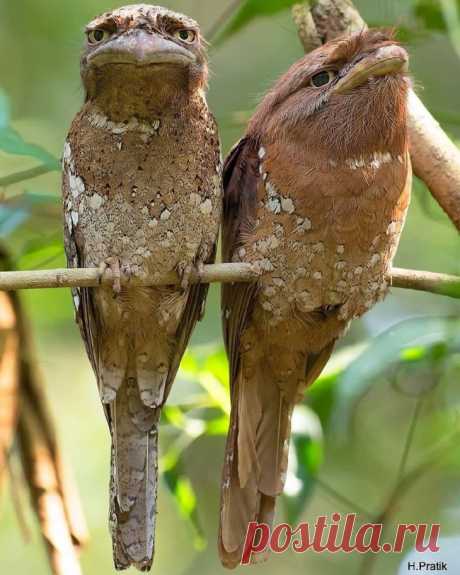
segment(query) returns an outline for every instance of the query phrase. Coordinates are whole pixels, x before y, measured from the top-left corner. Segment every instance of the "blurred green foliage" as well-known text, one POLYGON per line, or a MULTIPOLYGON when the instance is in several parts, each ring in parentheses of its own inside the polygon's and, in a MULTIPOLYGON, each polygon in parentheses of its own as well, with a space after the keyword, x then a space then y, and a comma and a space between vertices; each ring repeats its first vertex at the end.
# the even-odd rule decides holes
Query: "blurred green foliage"
MULTIPOLYGON (((264 3, 257 0, 241 0, 243 1, 231 3, 230 7, 229 16, 216 31, 215 37, 211 38, 214 46, 217 46, 249 24, 253 20, 262 16, 271 16, 289 8, 295 4, 298 0, 264 0, 264 3)), ((224 14, 226 16, 227 10, 224 14)))
MULTIPOLYGON (((7 95, 2 91, 0 91, 0 150, 9 154, 17 156, 26 156, 31 157, 39 161, 42 166, 50 171, 59 169, 59 163, 57 159, 40 146, 36 144, 27 143, 10 125, 10 104, 7 95)), ((0 187, 5 185, 0 178, 0 187)))
MULTIPOLYGON (((341 507, 362 513, 363 519, 376 519, 401 490, 401 482, 409 476, 413 489, 402 492, 400 505, 388 522, 442 520, 446 532, 458 537, 458 483, 460 462, 451 442, 458 438, 460 397, 456 384, 460 376, 459 304, 447 298, 398 292, 354 326, 325 371, 293 416, 293 436, 283 509, 292 524, 341 507), (413 474, 427 494, 422 508, 413 474)), ((111 0, 73 2, 24 0, 20 3, 0 0, 0 63, 4 72, 0 97, 0 186, 4 198, 0 206, 0 237, 11 250, 20 269, 36 269, 63 265, 63 258, 57 157, 71 118, 82 100, 78 87, 78 49, 80 29, 91 16, 113 6, 111 0)), ((220 569, 213 547, 204 553, 207 538, 216 536, 218 486, 223 448, 230 413, 227 362, 220 338, 217 288, 212 288, 206 318, 182 364, 179 376, 163 414, 161 470, 173 506, 161 499, 157 568, 172 573, 214 573, 220 569)), ((110 552, 105 520, 104 488, 108 471, 108 448, 102 413, 85 422, 85 412, 98 410, 96 393, 72 318, 71 299, 65 292, 45 291, 25 295, 62 435, 70 460, 78 463, 76 470, 93 534, 93 542, 83 560, 86 573, 99 573, 110 568, 110 552)), ((205 30, 218 27, 211 52, 213 73, 210 100, 220 124, 225 149, 240 136, 257 100, 254 95, 261 92, 302 53, 288 12, 293 0, 243 0, 239 3, 185 0, 169 1, 167 6, 187 12, 202 22, 205 30)), ((396 25, 413 55, 413 69, 418 82, 425 84, 424 99, 453 138, 460 136, 458 104, 460 85, 456 39, 459 0, 395 0, 363 2, 356 2, 366 20, 375 25, 396 25)), ((420 182, 415 183, 414 200, 397 261, 401 265, 458 273, 458 236, 420 182)), ((0 572, 28 573, 32 564, 38 575, 48 572, 38 551, 33 551, 29 562, 23 562, 15 528, 0 523, 0 572)), ((308 568, 324 574, 359 573, 359 558, 285 557, 264 567, 265 574, 292 568, 308 568)), ((375 573, 395 572, 401 557, 387 556, 374 565, 375 573)))
POLYGON ((446 24, 440 3, 435 0, 421 0, 415 4, 414 11, 417 17, 428 30, 446 31, 446 24))

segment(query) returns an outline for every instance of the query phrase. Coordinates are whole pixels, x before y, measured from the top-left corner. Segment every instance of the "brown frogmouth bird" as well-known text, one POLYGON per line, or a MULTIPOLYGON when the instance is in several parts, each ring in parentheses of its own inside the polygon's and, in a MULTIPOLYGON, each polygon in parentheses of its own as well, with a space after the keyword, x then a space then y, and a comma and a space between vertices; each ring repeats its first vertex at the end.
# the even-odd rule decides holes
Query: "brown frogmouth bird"
POLYGON ((111 509, 110 516, 115 566, 120 570, 132 565, 144 571, 151 567, 154 551, 157 481, 157 446, 160 411, 167 398, 193 328, 202 313, 207 289, 202 285, 190 285, 188 279, 193 268, 214 261, 222 202, 220 150, 216 125, 205 101, 208 68, 204 42, 196 21, 158 6, 137 4, 106 13, 92 21, 86 29, 87 41, 81 60, 81 73, 86 96, 85 103, 73 122, 63 152, 63 189, 65 212, 65 242, 69 266, 110 268, 115 288, 81 289, 74 291, 76 313, 90 361, 95 372, 112 439, 111 509), (136 278, 153 278, 175 270, 183 280, 182 286, 142 287, 136 278))
POLYGON ((332 41, 296 62, 265 97, 250 122, 247 133, 230 154, 224 167, 224 207, 223 248, 224 262, 250 262, 261 274, 256 285, 233 284, 223 287, 222 306, 226 346, 230 361, 232 412, 223 475, 219 548, 223 564, 231 568, 239 564, 248 521, 272 524, 276 498, 282 491, 285 482, 292 410, 307 388, 319 375, 330 357, 336 340, 343 335, 352 319, 360 317, 388 292, 388 274, 398 244, 410 198, 411 176, 406 124, 408 54, 385 31, 371 30, 332 41))

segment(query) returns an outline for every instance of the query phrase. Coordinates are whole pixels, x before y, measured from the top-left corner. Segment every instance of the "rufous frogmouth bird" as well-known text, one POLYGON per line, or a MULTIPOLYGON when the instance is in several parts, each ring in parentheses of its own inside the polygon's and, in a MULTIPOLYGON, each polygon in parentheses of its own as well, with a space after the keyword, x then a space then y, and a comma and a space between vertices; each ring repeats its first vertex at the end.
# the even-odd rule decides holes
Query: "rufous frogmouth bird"
POLYGON ((235 283, 222 287, 222 307, 225 341, 230 363, 232 413, 222 478, 219 548, 223 564, 233 568, 239 563, 249 521, 273 524, 276 497, 282 493, 286 476, 291 417, 295 404, 303 398, 305 389, 320 375, 335 345, 354 318, 359 318, 386 295, 389 287, 388 276, 408 209, 412 175, 408 149, 406 114, 408 88, 408 54, 386 31, 370 30, 333 40, 296 62, 266 95, 251 120, 246 133, 227 158, 224 169, 223 261, 250 263, 261 275, 255 284, 235 283))
POLYGON ((140 4, 123 7, 96 18, 86 28, 87 39, 81 60, 81 74, 86 97, 84 105, 74 119, 63 152, 63 185, 66 251, 69 267, 98 267, 115 280, 113 287, 76 289, 73 294, 77 318, 96 377, 112 440, 110 521, 116 569, 123 569, 133 565, 143 572, 150 569, 154 553, 157 485, 158 429, 161 409, 166 401, 194 326, 202 313, 207 291, 206 285, 189 285, 192 269, 214 261, 221 211, 222 194, 220 149, 216 124, 204 98, 208 72, 205 44, 196 21, 158 6, 140 4), (183 285, 146 288, 137 278, 154 278, 177 270, 183 285))

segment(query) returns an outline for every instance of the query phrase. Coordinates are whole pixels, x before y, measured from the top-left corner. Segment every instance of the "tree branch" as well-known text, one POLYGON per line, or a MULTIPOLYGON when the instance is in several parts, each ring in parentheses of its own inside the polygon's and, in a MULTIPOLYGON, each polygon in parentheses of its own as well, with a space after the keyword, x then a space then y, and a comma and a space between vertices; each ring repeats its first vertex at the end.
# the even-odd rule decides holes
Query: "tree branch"
MULTIPOLYGON (((441 206, 454 224, 460 231, 460 151, 449 138, 415 93, 411 90, 408 109, 409 113, 408 123, 411 145, 410 149, 414 172, 427 186, 433 196, 441 206)), ((366 24, 350 0, 315 0, 310 9, 305 3, 294 6, 293 17, 298 29, 300 39, 306 52, 318 45, 318 37, 322 43, 333 39, 340 35, 366 29, 366 24)))
POLYGON ((415 93, 411 91, 409 98, 409 126, 411 142, 411 156, 415 175, 424 181, 432 194, 456 226, 460 231, 460 151, 445 133, 415 93))
POLYGON ((299 38, 303 46, 306 54, 322 45, 322 40, 318 32, 310 10, 308 4, 295 4, 292 9, 292 14, 294 22, 297 28, 299 38))
POLYGON ((460 298, 460 277, 452 275, 423 271, 393 268, 391 276, 391 283, 393 287, 420 291, 449 296, 458 299, 460 298))
MULTIPOLYGON (((101 285, 113 285, 113 278, 109 269, 102 276, 98 268, 82 268, 78 269, 63 269, 16 272, 0 272, 0 290, 7 291, 22 289, 84 287, 97 287, 101 285)), ((214 283, 251 282, 256 280, 259 275, 250 264, 216 264, 205 266, 201 273, 197 270, 191 272, 190 283, 214 283)), ((156 274, 152 277, 127 279, 122 277, 122 283, 141 286, 170 285, 180 284, 181 280, 176 272, 162 274, 156 274)))
MULTIPOLYGON (((109 270, 102 275, 97 268, 84 268, 80 269, 61 269, 15 272, 0 272, 0 290, 9 291, 26 289, 95 287, 113 284, 113 278, 109 270)), ((399 269, 395 268, 388 279, 393 287, 422 291, 449 296, 460 299, 460 277, 451 275, 415 270, 399 269)), ((252 282, 258 279, 259 273, 251 264, 235 263, 205 265, 202 271, 195 270, 191 275, 190 283, 217 283, 252 282)), ((122 278, 122 284, 127 284, 135 286, 176 285, 182 282, 176 272, 142 278, 122 278)))
MULTIPOLYGON (((48 556, 54 575, 81 575, 78 554, 88 535, 78 496, 64 464, 57 438, 53 420, 49 413, 43 385, 38 372, 29 328, 17 294, 0 293, 0 478, 5 470, 10 480, 12 495, 23 530, 28 531, 23 518, 23 513, 18 492, 24 484, 18 480, 8 457, 13 457, 15 463, 20 458, 23 478, 29 489, 32 506, 38 519, 40 531, 46 546, 48 556)), ((0 269, 12 269, 11 263, 0 247, 0 269)))

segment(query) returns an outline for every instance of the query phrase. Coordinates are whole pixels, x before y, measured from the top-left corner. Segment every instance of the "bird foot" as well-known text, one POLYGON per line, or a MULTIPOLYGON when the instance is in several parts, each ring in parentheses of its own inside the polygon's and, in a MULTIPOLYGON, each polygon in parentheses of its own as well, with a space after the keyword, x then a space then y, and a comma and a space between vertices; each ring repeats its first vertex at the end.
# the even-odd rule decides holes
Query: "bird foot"
POLYGON ((107 275, 107 272, 110 272, 110 278, 113 282, 112 286, 115 297, 121 293, 121 283, 122 277, 127 279, 128 282, 131 279, 132 275, 128 264, 120 264, 120 259, 116 257, 110 257, 100 264, 99 269, 99 277, 102 282, 102 278, 107 275))
POLYGON ((204 270, 204 264, 201 262, 195 264, 183 263, 178 265, 178 273, 181 279, 181 287, 185 292, 190 286, 192 277, 196 276, 200 277, 204 270))

